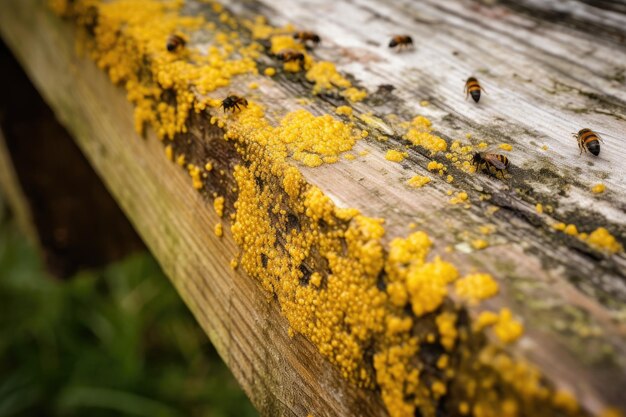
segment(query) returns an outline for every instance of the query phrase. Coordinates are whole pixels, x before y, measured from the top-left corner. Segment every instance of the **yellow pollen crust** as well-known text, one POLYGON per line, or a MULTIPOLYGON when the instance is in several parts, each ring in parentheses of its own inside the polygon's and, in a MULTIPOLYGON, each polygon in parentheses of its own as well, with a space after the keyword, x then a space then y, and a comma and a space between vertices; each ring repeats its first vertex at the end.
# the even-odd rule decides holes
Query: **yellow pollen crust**
POLYGON ((353 110, 351 107, 347 106, 340 106, 335 109, 335 113, 339 115, 343 115, 350 116, 353 114, 353 110))
POLYGON ((410 178, 407 182, 407 184, 411 187, 416 188, 420 188, 427 184, 431 181, 429 177, 417 175, 410 178))
POLYGON ((400 162, 404 160, 408 155, 408 153, 395 150, 389 150, 386 152, 385 159, 386 159, 393 162, 400 162))
POLYGON ((447 143, 445 140, 438 136, 431 134, 431 121, 422 116, 417 116, 410 122, 410 127, 405 136, 407 140, 408 140, 415 145, 420 146, 434 153, 439 152, 445 152, 447 149, 447 143))
MULTIPOLYGON (((227 205, 232 222, 216 223, 212 232, 220 238, 228 226, 239 251, 229 265, 257 282, 278 303, 289 324, 289 335, 300 333, 353 384, 378 391, 391 417, 436 416, 440 399, 451 398, 450 410, 477 417, 514 416, 528 403, 548 417, 557 409, 575 410, 568 400, 544 383, 538 370, 504 351, 500 343, 467 341, 482 331, 492 332, 503 344, 515 342, 523 333, 523 327, 506 308, 497 313, 484 312, 472 322, 464 307, 495 295, 499 290, 494 278, 480 272, 460 278, 455 265, 431 252, 434 244, 423 230, 387 241, 383 219, 364 216, 357 209, 337 207, 330 197, 304 179, 296 162, 312 167, 336 161, 368 133, 327 114, 315 115, 300 109, 268 120, 262 107, 248 97, 249 106, 227 115, 219 108, 221 100, 207 96, 224 97, 235 77, 241 76, 248 88, 273 82, 258 74, 257 61, 264 49, 255 39, 269 40, 272 55, 288 48, 305 53, 304 69, 296 62, 284 63, 285 70, 305 71, 315 93, 336 92, 352 102, 364 99, 367 93, 352 86, 331 62, 315 62, 300 43, 293 40, 294 27, 273 28, 261 17, 240 22, 218 3, 210 2, 206 15, 184 16, 181 1, 132 0, 52 0, 54 11, 88 27, 90 8, 95 6, 98 18, 92 36, 85 34, 85 50, 114 83, 123 86, 134 109, 135 127, 141 135, 150 126, 164 143, 166 157, 187 169, 194 187, 200 189, 218 174, 236 181, 223 196, 213 195, 213 208, 221 218, 227 205), (194 153, 174 155, 172 144, 186 136, 190 116, 205 118, 209 128, 222 130, 225 146, 230 146, 243 161, 230 172, 226 167, 213 173, 213 163, 195 159, 194 153), (189 42, 173 54, 164 47, 171 33, 180 33, 189 42), (203 31, 202 47, 194 45, 196 31, 203 31)), ((407 126, 406 139, 434 153, 448 151, 447 141, 433 134, 430 120, 418 115, 407 126)), ((622 246, 602 227, 585 238, 588 243, 611 251, 622 246)), ((469 172, 472 147, 451 144, 448 160, 469 172)), ((415 175, 407 185, 421 187, 431 179, 415 175)), ((433 160, 427 167, 443 176, 446 166, 433 160)), ((340 105, 335 113, 351 117, 352 108, 340 105)), ((460 192, 454 197, 461 204, 470 201, 466 192, 460 192)), ((276 74, 271 66, 263 71, 265 77, 276 74)))
POLYGON ((622 245, 612 236, 608 230, 602 227, 599 227, 588 235, 587 239, 585 241, 591 246, 602 251, 612 254, 623 251, 622 245))
POLYGON ((221 196, 214 199, 213 205, 217 215, 220 217, 224 216, 223 215, 224 203, 224 197, 221 197, 221 196))
POLYGON ((486 240, 482 239, 475 239, 471 241, 471 244, 474 249, 479 250, 487 248, 489 245, 489 244, 486 240))
POLYGON ((475 303, 481 300, 493 297, 498 293, 499 289, 498 285, 491 275, 478 273, 479 274, 471 274, 455 282, 455 291, 458 296, 469 300, 475 303))
POLYGON ((606 188, 604 184, 600 183, 595 185, 594 185, 591 190, 593 194, 599 194, 604 192, 606 188))

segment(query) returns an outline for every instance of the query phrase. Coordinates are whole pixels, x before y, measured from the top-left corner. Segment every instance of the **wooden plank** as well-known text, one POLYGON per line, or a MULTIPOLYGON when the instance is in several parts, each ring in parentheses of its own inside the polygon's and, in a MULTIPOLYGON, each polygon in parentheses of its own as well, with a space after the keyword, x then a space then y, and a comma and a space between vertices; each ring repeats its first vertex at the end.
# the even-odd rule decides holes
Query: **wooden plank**
MULTIPOLYGON (((624 129, 624 93, 620 76, 624 46, 612 32, 600 40, 585 32, 507 7, 506 2, 487 7, 478 2, 409 2, 386 4, 365 0, 332 3, 320 0, 304 3, 234 1, 229 4, 240 16, 252 16, 260 10, 278 24, 290 22, 323 34, 322 46, 314 52, 315 58, 333 60, 341 70, 351 73, 372 93, 363 103, 352 105, 358 115, 370 112, 383 119, 378 129, 363 124, 375 134, 388 136, 388 141, 360 140, 354 151, 368 149, 368 157, 314 168, 298 167, 309 183, 317 185, 340 206, 356 207, 366 214, 385 218, 386 239, 407 235, 409 223, 415 222, 435 238, 435 252, 453 261, 463 273, 481 270, 500 278, 501 294, 485 305, 489 307, 508 306, 525 320, 526 336, 511 350, 537 364, 551 382, 574 393, 587 411, 598 412, 610 404, 623 406, 625 342, 624 307, 624 255, 603 256, 577 239, 551 230, 552 222, 574 223, 585 232, 604 225, 624 244, 625 223, 624 152, 616 139, 624 129), (454 176, 453 184, 429 173, 425 166, 433 157, 424 149, 411 147, 403 164, 393 164, 383 157, 388 148, 405 150, 399 120, 409 120, 416 114, 427 115, 448 142, 471 133, 477 141, 513 145, 511 177, 505 181, 448 168, 454 176), (608 134, 600 159, 580 158, 570 133, 585 125, 608 134), (489 93, 478 106, 463 100, 463 82, 471 72, 480 77, 489 93), (390 35, 402 31, 418 39, 416 51, 395 55, 384 46, 390 35), (473 251, 466 241, 485 222, 494 224, 497 230, 487 250, 473 251), (467 191, 473 203, 467 210, 448 204, 450 189, 467 191), (416 173, 433 177, 427 189, 411 191, 403 183, 416 173), (606 184, 608 192, 598 197, 588 191, 597 181, 606 184), (555 206, 554 213, 536 213, 536 203, 555 206), (501 208, 495 215, 489 215, 489 205, 501 208), (490 194, 490 202, 481 202, 480 194, 490 194), (446 246, 458 249, 447 255, 446 246), (426 98, 430 106, 418 106, 426 98)), ((279 411, 288 414, 315 411, 315 415, 374 415, 381 410, 372 395, 346 387, 316 354, 307 362, 296 349, 314 349, 301 339, 294 348, 285 336, 286 323, 279 317, 276 303, 265 304, 255 284, 225 267, 236 252, 232 240, 206 236, 218 220, 185 183, 185 176, 164 162, 158 143, 134 139, 129 121, 130 109, 90 65, 73 57, 67 32, 43 11, 30 16, 26 7, 11 5, 14 24, 4 23, 3 34, 64 120, 180 290, 257 406, 269 415, 279 411), (59 72, 69 61, 80 71, 60 82, 55 70, 45 74, 40 70, 54 61, 59 72), (242 295, 260 298, 240 310, 236 320, 224 317, 233 311, 223 302, 242 303, 242 295), (283 369, 278 354, 288 356, 290 370, 283 369), (330 386, 349 393, 329 398, 330 386), (253 374, 267 382, 256 392, 253 374), (235 354, 227 340, 242 338, 235 354), (26 27, 45 28, 46 35, 27 32, 26 27), (267 368, 257 368, 272 354, 275 361, 267 368), (40 45, 55 46, 52 54, 40 45), (20 45, 30 38, 29 48, 20 45), (251 323, 243 332, 240 324, 251 323)), ((237 195, 230 191, 232 166, 241 162, 231 148, 225 147, 218 131, 196 117, 190 134, 172 143, 195 164, 216 154, 226 175, 206 187, 225 196, 229 214, 237 195)), ((309 85, 302 78, 280 75, 275 82, 262 79, 254 100, 265 105, 278 120, 285 112, 300 107, 297 97, 311 98, 309 85)), ((314 112, 328 113, 344 101, 325 96, 306 105, 314 112)), ((243 76, 234 87, 243 91, 252 78, 243 76)), ((278 65, 274 57, 260 56, 260 64, 278 65)), ((203 6, 190 1, 189 10, 200 11, 203 6)))
POLYGON ((15 216, 16 222, 20 228, 32 244, 37 244, 36 234, 31 217, 30 208, 26 201, 21 189, 16 175, 12 165, 2 130, 0 130, 0 187, 3 195, 15 216))
POLYGON ((229 238, 219 239, 212 232, 218 217, 201 196, 190 187, 188 175, 165 159, 161 143, 151 135, 146 141, 134 132, 131 107, 122 90, 112 88, 108 79, 92 62, 75 54, 73 33, 69 24, 63 24, 36 0, 2 2, 0 17, 2 36, 14 49, 15 53, 59 118, 72 132, 86 155, 176 287, 222 357, 262 415, 302 416, 314 410, 316 416, 348 415, 377 416, 382 412, 380 401, 373 393, 360 390, 344 383, 336 369, 321 357, 311 343, 299 336, 289 338, 286 320, 280 314, 278 305, 268 302, 267 295, 247 276, 230 268, 229 263, 236 253, 235 243, 229 238))

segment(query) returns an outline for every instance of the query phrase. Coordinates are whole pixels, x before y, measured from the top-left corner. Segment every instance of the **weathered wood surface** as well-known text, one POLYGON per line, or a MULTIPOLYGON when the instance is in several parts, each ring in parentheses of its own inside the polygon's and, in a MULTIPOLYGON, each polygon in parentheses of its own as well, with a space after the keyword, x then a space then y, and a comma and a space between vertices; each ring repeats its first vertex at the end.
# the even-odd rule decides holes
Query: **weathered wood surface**
MULTIPOLYGON (((468 211, 448 204, 450 184, 435 177, 427 189, 409 190, 403 183, 414 174, 428 175, 429 154, 413 147, 401 165, 384 160, 385 150, 405 146, 395 125, 386 120, 380 128, 390 141, 363 140, 355 148, 371 151, 367 157, 312 169, 300 167, 309 182, 322 188, 339 205, 360 208, 365 214, 385 218, 389 238, 405 235, 412 221, 434 237, 438 254, 447 246, 455 245, 461 250, 445 255, 467 272, 478 268, 499 277, 503 292, 487 305, 508 306, 524 319, 527 331, 516 351, 536 363, 555 384, 574 391, 583 405, 595 413, 608 404, 625 405, 621 387, 626 386, 626 259, 623 253, 608 257, 597 253, 578 240, 551 230, 551 221, 573 223, 586 231, 605 225, 624 245, 626 232, 626 152, 622 145, 626 126, 624 15, 578 2, 440 2, 436 1, 383 3, 371 1, 254 2, 240 0, 227 5, 243 17, 263 13, 275 24, 289 23, 321 33, 323 42, 313 55, 334 62, 372 92, 369 99, 354 108, 381 117, 392 113, 406 120, 419 113, 429 117, 442 137, 461 140, 467 132, 491 144, 511 143, 512 178, 507 181, 453 171, 455 188, 466 190, 475 203, 468 211), (571 133, 587 126, 606 134, 600 158, 580 157, 571 133), (460 234, 485 223, 496 224, 497 231, 488 250, 467 253, 460 234), (479 76, 488 93, 477 106, 463 98, 463 82, 471 73, 479 76), (416 42, 416 50, 398 55, 385 48, 389 36, 401 32, 411 33, 416 42), (479 193, 492 194, 489 203, 501 208, 495 215, 487 217, 479 193), (586 339, 573 330, 579 325, 600 330, 595 336, 586 339), (590 186, 603 181, 609 191, 599 196, 590 194, 590 186), (555 213, 536 214, 535 203, 553 204, 555 213), (378 90, 379 85, 393 85, 393 91, 378 90), (429 107, 419 107, 421 99, 430 101, 429 107)), ((71 31, 30 0, 22 2, 2 1, 2 33, 44 95, 77 138, 79 144, 174 282, 252 399, 265 414, 376 415, 382 411, 374 395, 349 388, 303 338, 287 339, 285 322, 274 303, 268 303, 256 284, 227 266, 236 251, 232 239, 216 239, 210 231, 218 219, 203 199, 190 188, 187 175, 164 159, 161 145, 151 138, 140 140, 132 131, 130 106, 92 64, 73 55, 71 31)), ((264 81, 253 98, 277 113, 300 106, 295 98, 310 96, 308 83, 277 76, 277 81, 264 81)), ((329 112, 340 102, 328 97, 307 106, 314 111, 329 112)), ((205 144, 217 139, 218 132, 191 130, 205 144)), ((207 144, 196 152, 209 152, 207 144)), ((237 163, 225 161, 225 169, 237 163)))
MULTIPOLYGON (((620 402, 622 387, 626 386, 624 309, 626 300, 626 259, 623 253, 609 258, 599 257, 578 240, 550 230, 550 221, 573 223, 587 231, 605 224, 623 244, 626 237, 626 165, 624 145, 626 128, 626 48, 624 15, 575 2, 518 2, 511 10, 509 2, 450 2, 428 1, 382 2, 364 0, 344 2, 232 2, 230 6, 239 13, 261 12, 278 25, 289 23, 322 34, 325 39, 314 55, 337 62, 340 69, 351 74, 372 92, 382 85, 394 85, 393 93, 354 107, 381 116, 392 113, 407 119, 418 113, 429 117, 442 136, 456 140, 468 133, 490 144, 510 143, 514 150, 510 155, 512 179, 506 185, 485 176, 454 175, 457 187, 493 194, 490 203, 502 208, 495 216, 486 216, 481 204, 464 211, 447 205, 449 185, 442 179, 427 190, 411 191, 403 183, 414 174, 427 175, 428 154, 412 149, 401 165, 384 160, 384 150, 403 142, 360 144, 373 151, 366 159, 303 170, 309 180, 346 205, 354 206, 371 215, 385 217, 390 236, 406 233, 408 223, 416 222, 442 244, 457 244, 460 233, 479 223, 496 223, 501 242, 483 251, 458 256, 459 263, 489 271, 503 279, 508 291, 496 302, 511 306, 524 317, 529 331, 520 349, 566 388, 576 384, 579 397, 597 406, 594 390, 620 402), (570 307, 582 313, 588 325, 601 327, 603 342, 584 341, 555 327, 562 319, 573 325, 570 307), (600 158, 581 157, 571 133, 588 126, 606 134, 600 158), (471 74, 477 75, 488 92, 477 106, 463 97, 463 81, 471 74), (391 34, 410 33, 416 43, 415 52, 398 54, 385 47, 391 34), (604 369, 596 363, 581 365, 582 358, 594 357, 605 341, 615 349, 617 362, 604 369), (590 192, 592 184, 604 182, 608 192, 599 198, 590 192), (536 214, 535 203, 554 205, 554 214, 536 214), (424 109, 418 104, 425 99, 432 104, 424 109)), ((285 97, 293 94, 293 84, 262 92, 265 97, 285 97)), ((395 131, 390 123, 385 133, 395 131)))
POLYGON ((71 25, 63 23, 36 0, 14 2, 10 0, 0 4, 0 30, 3 38, 11 46, 42 94, 55 110, 58 118, 72 131, 81 147, 166 273, 260 413, 265 416, 304 416, 313 411, 316 416, 352 415, 379 416, 384 410, 376 394, 349 387, 332 366, 319 355, 312 344, 300 336, 288 337, 286 320, 280 314, 278 305, 269 301, 256 282, 230 268, 229 263, 236 253, 235 243, 228 237, 220 239, 213 234, 213 227, 219 220, 215 212, 190 185, 188 175, 164 158, 162 144, 152 135, 146 140, 135 134, 131 107, 122 91, 112 87, 106 75, 87 59, 76 56, 71 25))

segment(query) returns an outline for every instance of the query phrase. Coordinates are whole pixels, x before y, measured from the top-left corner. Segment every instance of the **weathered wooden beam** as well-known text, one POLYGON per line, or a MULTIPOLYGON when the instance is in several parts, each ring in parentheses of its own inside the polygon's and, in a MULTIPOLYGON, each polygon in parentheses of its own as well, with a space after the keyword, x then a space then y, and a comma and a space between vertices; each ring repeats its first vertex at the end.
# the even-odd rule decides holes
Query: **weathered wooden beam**
MULTIPOLYGON (((378 416, 383 409, 376 395, 345 384, 336 369, 320 356, 313 345, 301 336, 289 337, 285 318, 281 316, 278 304, 270 302, 254 281, 228 266, 237 252, 231 238, 219 239, 213 233, 214 226, 220 219, 202 197, 190 187, 188 175, 165 159, 162 144, 151 134, 144 140, 134 132, 131 107, 120 89, 112 88, 109 80, 93 63, 75 54, 74 33, 70 24, 62 22, 38 1, 23 2, 2 2, 0 20, 1 33, 58 117, 73 134, 77 142, 161 265, 231 370, 262 415, 301 416, 313 411, 316 416, 347 415, 378 416)), ((216 139, 217 132, 213 131, 206 136, 216 139)))
MULTIPOLYGON (((624 80, 619 78, 624 44, 612 33, 598 40, 584 32, 499 3, 489 6, 479 2, 434 2, 382 4, 365 0, 333 3, 322 1, 303 3, 233 1, 229 4, 239 17, 251 17, 260 11, 277 24, 290 22, 323 35, 322 45, 310 55, 335 62, 341 70, 352 73, 371 94, 361 103, 351 104, 357 125, 370 133, 369 139, 358 141, 352 152, 367 151, 367 156, 312 168, 295 163, 298 172, 342 207, 356 207, 367 215, 385 218, 385 242, 408 235, 411 222, 434 238, 433 252, 453 261, 462 274, 487 271, 499 279, 500 294, 477 307, 454 307, 454 296, 431 314, 416 317, 387 303, 386 314, 410 318, 414 326, 409 333, 420 337, 419 353, 402 364, 419 370, 423 415, 454 415, 466 409, 480 416, 485 404, 471 402, 466 391, 477 381, 495 381, 493 411, 515 406, 519 415, 594 415, 611 405, 624 407, 621 389, 625 382, 624 254, 607 254, 581 237, 553 230, 554 223, 572 223, 586 233, 604 225, 624 244, 625 216, 624 154, 616 139, 624 128, 624 80), (401 138, 407 129, 401 125, 417 114, 428 116, 449 146, 455 138, 475 146, 480 141, 512 144, 510 177, 500 178, 473 174, 401 138), (526 329, 523 339, 490 358, 495 363, 472 370, 490 342, 468 330, 480 310, 505 306, 523 319, 526 329), (542 371, 541 387, 550 395, 529 393, 515 381, 520 376, 497 368, 506 359, 510 364, 523 357, 542 371), (462 341, 450 352, 456 377, 447 376, 435 366, 444 355, 443 332, 435 323, 453 312, 462 341), (600 159, 581 158, 570 132, 587 126, 607 133, 600 159), (484 82, 488 93, 478 106, 463 100, 463 81, 473 72, 484 82), (396 55, 384 46, 392 33, 408 32, 415 38, 417 49, 396 55), (417 191, 406 187, 406 180, 417 173, 431 177, 431 184, 417 191), (467 193, 472 204, 450 205, 448 191, 467 193), (384 159, 388 149, 406 151, 408 156, 400 165, 384 159), (443 164, 453 179, 432 174, 427 167, 433 160, 443 164), (594 196, 590 186, 602 181, 609 191, 594 196), (489 248, 477 251, 471 240, 489 240, 489 248), (559 390, 573 393, 579 405, 574 406, 559 390), (486 238, 478 231, 488 223, 494 232, 486 238), (448 396, 434 386, 443 379, 448 396), (587 57, 591 47, 597 59, 587 57)), ((267 207, 278 259, 300 231, 337 232, 342 236, 355 229, 355 221, 313 222, 310 214, 296 210, 311 201, 289 200, 282 172, 260 171, 258 162, 272 164, 271 149, 251 140, 255 129, 224 142, 224 131, 211 123, 206 113, 191 116, 183 133, 166 143, 174 156, 185 155, 185 162, 201 167, 209 160, 214 168, 196 180, 200 194, 190 190, 188 177, 163 157, 162 147, 149 133, 146 141, 133 134, 130 106, 91 63, 76 56, 72 48, 73 32, 33 0, 17 3, 6 0, 0 4, 3 13, 1 33, 77 141, 190 306, 254 402, 266 415, 377 415, 384 412, 375 393, 351 388, 303 337, 287 338, 287 325, 276 301, 268 301, 259 286, 239 268, 236 273, 228 265, 234 259, 244 260, 243 267, 278 299, 291 327, 312 336, 294 314, 298 303, 280 291, 281 275, 264 274, 275 265, 265 252, 259 254, 257 269, 244 263, 256 247, 231 237, 226 226, 221 239, 210 233, 220 219, 206 203, 216 195, 225 197, 225 216, 235 215, 235 226, 245 224, 243 193, 250 191, 258 207, 267 207), (257 174, 255 191, 246 190, 241 172, 257 174)), ((285 113, 304 106, 316 114, 333 113, 335 106, 349 104, 337 94, 312 96, 306 78, 280 71, 274 80, 249 74, 232 80, 234 90, 265 106, 268 122, 278 122, 285 113), (259 90, 247 89, 250 82, 259 84, 259 90)), ((377 334, 364 349, 361 368, 374 376, 392 415, 405 415, 401 404, 415 404, 415 398, 399 396, 392 402, 383 374, 390 369, 373 362, 403 344, 377 334)), ((324 296, 333 257, 322 254, 315 249, 283 274, 297 274, 307 295, 312 274, 320 273, 324 296)), ((227 24, 206 5, 189 1, 183 12, 227 24)), ((195 32, 189 47, 205 48, 216 36, 211 30, 195 32)), ((238 115, 225 119, 217 109, 208 109, 209 115, 219 118, 227 133, 237 132, 238 115)), ((262 54, 255 60, 259 68, 281 65, 272 54, 262 54)), ((381 270, 378 291, 387 295, 392 273, 381 270)), ((240 26, 236 33, 246 42, 251 34, 240 26)), ((383 262, 393 269, 385 245, 383 262)), ((224 98, 225 89, 210 94, 211 98, 224 98)), ((334 352, 329 357, 340 366, 342 362, 334 352)), ((354 332, 348 322, 340 331, 354 332)))

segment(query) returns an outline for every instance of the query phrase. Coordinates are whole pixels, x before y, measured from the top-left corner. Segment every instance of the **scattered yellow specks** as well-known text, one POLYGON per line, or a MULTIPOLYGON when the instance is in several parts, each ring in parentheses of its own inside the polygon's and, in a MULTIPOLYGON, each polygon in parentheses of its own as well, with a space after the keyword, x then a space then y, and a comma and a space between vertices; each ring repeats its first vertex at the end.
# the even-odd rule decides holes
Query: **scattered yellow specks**
POLYGON ((231 269, 236 270, 238 266, 238 262, 237 259, 233 258, 232 260, 231 258, 230 265, 231 269))
POLYGON ((592 192, 592 193, 596 194, 603 193, 605 190, 605 185, 601 183, 594 185, 591 190, 592 192))
POLYGON ((438 398, 446 394, 447 390, 445 383, 444 385, 441 381, 437 381, 432 384, 432 390, 435 397, 436 398, 438 398))
POLYGON ((459 403, 459 411, 461 415, 465 415, 469 414, 470 408, 468 403, 464 401, 463 401, 459 403))
POLYGON ((188 164, 187 168, 189 174, 192 178, 192 184, 194 188, 198 190, 202 188, 203 186, 202 180, 201 177, 201 168, 196 166, 192 164, 188 164))
POLYGON ((544 145, 540 148, 544 151, 547 151, 549 149, 547 145, 544 145))
POLYGON ((205 170, 208 172, 212 171, 213 167, 213 164, 209 161, 207 162, 206 162, 205 166, 205 170))
POLYGON ((386 152, 385 159, 386 159, 393 162, 400 162, 404 160, 408 155, 408 153, 395 150, 389 150, 386 152))
POLYGON ((511 151, 512 149, 512 145, 504 143, 499 145, 499 148, 506 151, 511 151))
POLYGON ((270 77, 275 75, 276 73, 276 72, 275 68, 271 67, 266 67, 264 71, 264 75, 268 76, 270 77))
POLYGON ((491 205, 487 207, 485 211, 487 215, 491 216, 491 215, 495 214, 499 209, 500 211, 500 207, 492 205, 491 205))
POLYGON ((564 223, 560 222, 552 225, 552 226, 555 230, 562 231, 566 228, 567 225, 564 223))
POLYGON ((496 226, 492 224, 486 224, 488 225, 483 225, 479 226, 479 232, 484 235, 488 235, 494 233, 496 229, 496 226))
POLYGON ((259 88, 259 84, 256 82, 252 82, 248 84, 248 88, 251 89, 257 89, 259 88))
POLYGON ((423 100, 421 101, 420 102, 420 106, 425 107, 426 107, 430 104, 428 100, 423 100))
POLYGON ((535 207, 536 211, 538 214, 542 214, 543 212, 543 205, 541 203, 537 203, 535 207))
POLYGON ((587 244, 600 250, 605 251, 611 254, 623 251, 622 245, 612 236, 608 230, 602 227, 597 228, 597 229, 590 233, 586 240, 587 244))
POLYGON ((553 402, 555 406, 568 412, 573 414, 577 412, 579 408, 579 405, 574 396, 570 393, 566 391, 562 390, 557 390, 553 397, 553 402))
POLYGON ((318 94, 322 92, 332 90, 336 88, 349 88, 352 84, 337 71, 335 64, 327 61, 321 61, 312 65, 310 69, 307 71, 306 76, 307 80, 314 82, 313 93, 318 94))
POLYGON ((339 115, 343 115, 350 116, 353 114, 353 110, 352 107, 343 105, 345 106, 340 106, 335 109, 335 113, 339 115))
POLYGON ((223 227, 221 223, 217 223, 215 226, 214 231, 215 235, 219 237, 222 237, 223 235, 223 227))
POLYGON ((508 308, 503 308, 500 312, 500 314, 498 318, 498 322, 494 325, 493 329, 496 335, 502 342, 506 343, 510 343, 518 339, 523 333, 523 328, 522 324, 517 321, 513 318, 512 312, 508 308))
POLYGON ((173 161, 173 149, 171 145, 167 145, 165 148, 165 154, 168 160, 173 161))
POLYGON ((215 198, 213 204, 215 210, 218 216, 221 217, 223 216, 224 202, 224 197, 219 197, 215 198))
POLYGON ((572 236, 576 236, 578 235, 578 231, 575 225, 571 224, 568 224, 563 230, 563 232, 567 234, 572 236))
POLYGON ((498 285, 491 275, 482 273, 478 273, 474 274, 471 274, 455 282, 455 291, 459 297, 475 302, 495 296, 498 293, 499 289, 498 285))
POLYGON ((351 153, 347 153, 342 156, 347 160, 355 160, 356 158, 357 157, 353 154, 351 153))
POLYGON ((454 179, 455 178, 451 175, 447 175, 446 180, 447 183, 452 183, 454 179))
POLYGON ((430 161, 428 165, 427 164, 427 169, 430 171, 438 171, 439 175, 443 175, 443 174, 447 169, 442 163, 435 161, 430 161))
POLYGON ((417 116, 410 122, 410 127, 405 136, 407 140, 408 140, 414 144, 422 147, 434 153, 447 150, 447 143, 445 140, 438 136, 431 134, 431 121, 422 116, 417 116))
POLYGON ((411 187, 415 188, 419 188, 425 185, 431 181, 429 177, 417 175, 410 178, 407 182, 407 184, 411 187))
POLYGON ((365 156, 369 154, 369 150, 363 150, 359 151, 359 156, 365 156))
POLYGON ((351 87, 341 92, 341 95, 351 102, 358 102, 364 100, 367 96, 367 92, 366 90, 358 89, 354 87, 351 87))
POLYGON ((469 201, 469 197, 467 193, 463 191, 459 192, 457 192, 457 194, 452 198, 449 201, 450 204, 461 204, 466 202, 469 201))
POLYGON ((470 139, 472 138, 472 134, 470 133, 466 133, 465 135, 466 139, 470 139))
POLYGON ((487 248, 489 245, 489 244, 486 240, 482 239, 475 239, 471 241, 471 244, 474 249, 479 250, 487 248))
POLYGON ((449 356, 446 354, 442 354, 437 361, 437 368, 442 369, 446 369, 449 363, 449 356))
POLYGON ((185 165, 186 159, 186 158, 184 154, 180 154, 176 159, 176 163, 181 167, 185 165))
POLYGON ((271 37, 270 39, 271 45, 270 49, 271 53, 275 55, 280 53, 283 51, 288 50, 305 53, 305 49, 304 45, 296 41, 292 36, 279 34, 271 37))
POLYGON ((481 330, 485 328, 493 325, 497 323, 499 318, 498 314, 491 311, 484 311, 480 313, 480 314, 474 324, 475 330, 481 330))
POLYGON ((454 346, 458 333, 455 325, 457 318, 457 314, 450 312, 444 312, 437 316, 436 321, 441 340, 441 344, 447 351, 451 351, 454 346))

